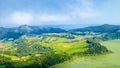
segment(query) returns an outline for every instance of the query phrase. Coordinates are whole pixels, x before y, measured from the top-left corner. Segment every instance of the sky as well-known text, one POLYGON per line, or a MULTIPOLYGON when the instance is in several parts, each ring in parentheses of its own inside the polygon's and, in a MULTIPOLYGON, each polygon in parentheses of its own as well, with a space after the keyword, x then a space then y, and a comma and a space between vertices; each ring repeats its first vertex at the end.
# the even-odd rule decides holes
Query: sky
POLYGON ((81 24, 100 24, 113 24, 120 25, 120 0, 0 0, 0 26, 8 26, 25 25, 57 25, 76 24, 74 25, 81 24))

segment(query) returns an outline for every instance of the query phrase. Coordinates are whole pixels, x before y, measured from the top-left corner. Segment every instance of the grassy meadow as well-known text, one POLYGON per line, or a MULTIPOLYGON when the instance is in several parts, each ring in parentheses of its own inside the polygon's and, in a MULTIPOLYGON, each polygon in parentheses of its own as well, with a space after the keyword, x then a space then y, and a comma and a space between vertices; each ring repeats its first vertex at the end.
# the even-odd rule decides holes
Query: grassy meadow
POLYGON ((120 42, 120 39, 115 39, 117 40, 111 40, 100 43, 105 46, 110 50, 113 52, 113 53, 105 55, 94 56, 84 57, 77 58, 77 59, 71 62, 70 62, 59 64, 52 68, 74 68, 72 67, 79 68, 120 68, 120 57, 119 59, 120 55, 120 44, 119 46, 120 42))

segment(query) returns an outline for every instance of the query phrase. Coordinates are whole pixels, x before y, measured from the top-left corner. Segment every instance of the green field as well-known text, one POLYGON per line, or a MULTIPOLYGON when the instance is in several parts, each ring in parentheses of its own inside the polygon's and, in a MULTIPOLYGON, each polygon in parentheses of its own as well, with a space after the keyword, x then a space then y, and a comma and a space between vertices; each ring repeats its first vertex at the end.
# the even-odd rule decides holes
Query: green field
POLYGON ((113 52, 113 53, 105 55, 96 56, 92 56, 79 58, 71 62, 59 64, 54 67, 55 68, 120 68, 120 40, 111 40, 109 41, 103 42, 102 44, 107 47, 107 48, 113 52))

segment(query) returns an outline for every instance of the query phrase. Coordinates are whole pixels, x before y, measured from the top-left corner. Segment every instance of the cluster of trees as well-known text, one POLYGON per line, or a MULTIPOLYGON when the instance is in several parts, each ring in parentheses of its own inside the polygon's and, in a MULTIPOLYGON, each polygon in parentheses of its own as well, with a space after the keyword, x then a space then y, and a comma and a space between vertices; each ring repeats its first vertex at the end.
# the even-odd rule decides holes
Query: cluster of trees
POLYGON ((89 44, 87 46, 88 50, 84 52, 86 53, 84 54, 88 54, 95 55, 102 54, 110 52, 106 47, 101 45, 101 44, 96 42, 92 40, 89 40, 85 41, 89 44))
POLYGON ((12 47, 12 48, 10 49, 17 48, 16 53, 17 56, 21 56, 19 55, 24 56, 25 54, 25 56, 34 54, 41 53, 52 52, 53 50, 49 47, 42 46, 41 44, 37 44, 38 41, 31 41, 28 39, 24 37, 22 37, 13 42, 12 47))
POLYGON ((75 36, 71 34, 67 33, 49 33, 47 34, 43 34, 40 36, 45 37, 57 37, 61 38, 74 39, 75 37, 75 36))
POLYGON ((31 55, 31 56, 28 60, 24 61, 13 61, 9 58, 1 57, 0 55, 0 63, 1 61, 0 66, 2 65, 5 65, 6 68, 49 68, 51 66, 65 61, 70 60, 71 56, 66 55, 62 54, 58 54, 52 53, 53 54, 49 53, 46 53, 41 56, 37 56, 31 55))
POLYGON ((113 32, 115 33, 110 33, 105 35, 101 37, 101 39, 106 41, 106 40, 119 39, 120 39, 120 32, 113 32))
POLYGON ((111 33, 101 34, 101 36, 93 36, 92 38, 88 38, 86 39, 90 40, 97 42, 110 40, 119 39, 120 39, 120 32, 113 32, 115 33, 111 33))

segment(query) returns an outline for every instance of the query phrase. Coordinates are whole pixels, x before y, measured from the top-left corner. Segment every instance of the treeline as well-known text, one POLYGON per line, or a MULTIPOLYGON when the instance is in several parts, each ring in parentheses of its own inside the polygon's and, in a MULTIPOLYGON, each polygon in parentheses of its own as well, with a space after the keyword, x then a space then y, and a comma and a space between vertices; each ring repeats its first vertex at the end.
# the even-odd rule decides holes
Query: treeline
POLYGON ((13 61, 9 58, 8 58, 1 56, 0 57, 0 63, 1 61, 0 66, 2 65, 5 65, 5 68, 48 68, 53 65, 64 62, 65 61, 70 60, 70 58, 73 58, 71 56, 66 54, 67 55, 63 54, 59 54, 51 53, 53 54, 49 53, 45 53, 47 54, 43 54, 42 56, 37 56, 31 55, 31 57, 27 60, 25 61, 21 60, 17 61, 13 61))
POLYGON ((116 39, 120 39, 120 32, 116 32, 114 33, 110 33, 103 36, 102 35, 102 40, 106 40, 104 41, 109 40, 116 39))
POLYGON ((120 39, 120 32, 113 32, 115 33, 111 33, 101 34, 101 36, 95 36, 91 38, 86 38, 86 39, 95 41, 96 42, 105 41, 117 39, 120 39))
POLYGON ((85 50, 85 54, 94 55, 102 54, 110 52, 106 47, 101 45, 101 44, 89 39, 89 40, 86 41, 88 44, 87 48, 89 49, 86 51, 85 50))
POLYGON ((74 35, 67 33, 48 33, 40 35, 40 37, 56 37, 69 39, 74 39, 76 37, 74 35))

